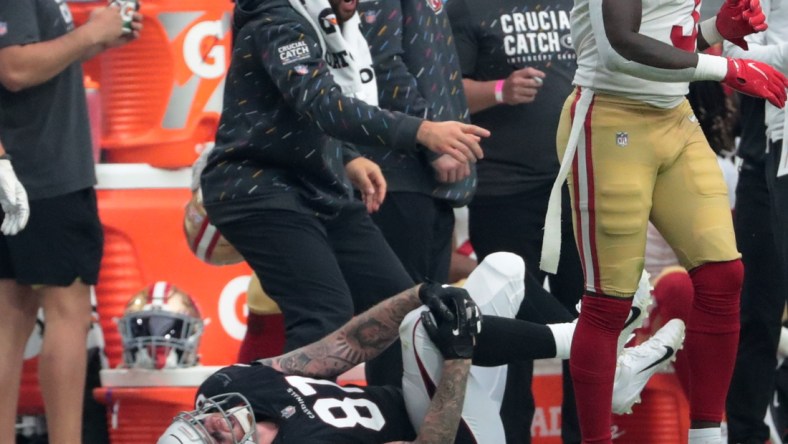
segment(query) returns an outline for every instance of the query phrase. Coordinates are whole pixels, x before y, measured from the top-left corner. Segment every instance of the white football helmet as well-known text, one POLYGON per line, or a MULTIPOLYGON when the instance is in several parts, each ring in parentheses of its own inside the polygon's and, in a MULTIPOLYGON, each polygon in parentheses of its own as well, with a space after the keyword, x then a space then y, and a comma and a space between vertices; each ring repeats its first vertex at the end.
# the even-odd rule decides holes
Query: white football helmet
POLYGON ((142 368, 153 369, 191 367, 198 364, 198 348, 204 326, 198 307, 190 296, 167 282, 159 281, 147 287, 133 296, 127 304, 122 318, 118 319, 118 327, 122 339, 124 366, 131 368, 142 368))
POLYGON ((208 156, 213 147, 205 148, 192 166, 192 197, 185 207, 184 220, 184 231, 190 250, 202 261, 212 265, 229 265, 239 263, 244 260, 240 254, 222 235, 214 225, 210 223, 203 202, 200 186, 200 176, 206 165, 208 156))
POLYGON ((220 441, 235 444, 257 444, 258 440, 255 417, 251 406, 247 399, 239 393, 228 393, 214 396, 210 398, 199 398, 197 402, 197 409, 189 412, 183 412, 178 415, 157 441, 157 444, 210 444, 218 441, 212 437, 215 433, 223 431, 233 441, 220 441))
POLYGON ((239 263, 244 260, 240 253, 227 241, 219 231, 209 220, 203 204, 201 190, 193 191, 192 198, 187 204, 184 211, 184 231, 190 250, 202 261, 212 265, 229 265, 239 263))

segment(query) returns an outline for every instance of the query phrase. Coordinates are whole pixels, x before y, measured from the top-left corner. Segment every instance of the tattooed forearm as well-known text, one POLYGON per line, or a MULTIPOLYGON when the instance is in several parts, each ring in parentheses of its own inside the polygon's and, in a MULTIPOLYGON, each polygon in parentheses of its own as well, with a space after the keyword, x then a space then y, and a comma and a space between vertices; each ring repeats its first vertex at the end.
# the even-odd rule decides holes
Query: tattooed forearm
POLYGON ((418 295, 418 287, 414 287, 394 297, 382 302, 348 322, 339 332, 344 335, 344 340, 350 349, 360 354, 363 361, 373 358, 383 351, 397 339, 399 332, 399 325, 408 313, 421 305, 418 295))
POLYGON ((263 360, 261 362, 285 373, 314 377, 333 378, 359 364, 373 358, 379 354, 396 340, 400 323, 409 312, 421 305, 418 295, 418 285, 383 301, 347 322, 343 327, 315 343, 305 346, 279 357, 263 360))
POLYGON ((439 385, 429 407, 423 424, 414 443, 425 444, 454 442, 460 421, 464 401, 467 379, 470 367, 471 360, 447 360, 444 364, 439 385))

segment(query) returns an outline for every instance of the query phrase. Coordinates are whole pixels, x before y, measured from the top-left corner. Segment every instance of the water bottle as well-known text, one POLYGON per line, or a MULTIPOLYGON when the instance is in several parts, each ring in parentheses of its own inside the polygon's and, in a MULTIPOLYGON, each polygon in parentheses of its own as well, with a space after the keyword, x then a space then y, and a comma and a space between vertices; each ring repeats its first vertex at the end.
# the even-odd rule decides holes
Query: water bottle
POLYGON ((111 0, 110 3, 116 5, 120 8, 120 13, 123 20, 123 27, 124 33, 132 33, 132 27, 133 15, 139 8, 139 2, 136 0, 111 0))
POLYGON ((99 90, 99 84, 89 76, 85 75, 84 82, 88 111, 93 154, 95 163, 100 161, 101 140, 102 128, 102 121, 101 100, 99 90))

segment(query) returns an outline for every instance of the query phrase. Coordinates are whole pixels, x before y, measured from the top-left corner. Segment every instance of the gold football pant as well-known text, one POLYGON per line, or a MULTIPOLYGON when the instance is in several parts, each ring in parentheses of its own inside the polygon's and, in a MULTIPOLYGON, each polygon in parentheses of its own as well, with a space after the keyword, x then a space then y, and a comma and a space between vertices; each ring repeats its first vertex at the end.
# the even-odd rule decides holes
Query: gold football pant
MULTIPOLYGON (((672 109, 663 109, 621 97, 595 93, 584 121, 568 182, 571 196, 575 237, 586 277, 586 291, 617 296, 631 296, 635 292, 644 264, 647 223, 650 219, 672 247, 684 268, 691 269, 708 262, 730 261, 738 258, 726 185, 716 159, 687 101, 672 109)), ((558 159, 563 157, 573 119, 576 99, 590 91, 577 89, 564 104, 557 135, 558 159)))

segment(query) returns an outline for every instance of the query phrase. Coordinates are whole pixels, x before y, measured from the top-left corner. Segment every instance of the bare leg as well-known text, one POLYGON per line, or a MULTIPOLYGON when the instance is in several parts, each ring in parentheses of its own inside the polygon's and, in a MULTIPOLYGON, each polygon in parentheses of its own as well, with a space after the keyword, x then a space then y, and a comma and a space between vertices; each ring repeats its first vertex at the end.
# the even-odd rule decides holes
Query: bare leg
POLYGON ((38 305, 38 301, 29 287, 21 286, 10 280, 0 280, 0 355, 2 359, 0 363, 0 442, 7 443, 15 443, 15 425, 18 397, 25 344, 34 327, 38 305))
POLYGON ((46 325, 39 365, 39 380, 45 405, 50 444, 81 444, 82 413, 87 356, 86 351, 86 337, 91 321, 90 287, 78 281, 68 287, 47 286, 37 289, 44 312, 46 325))

